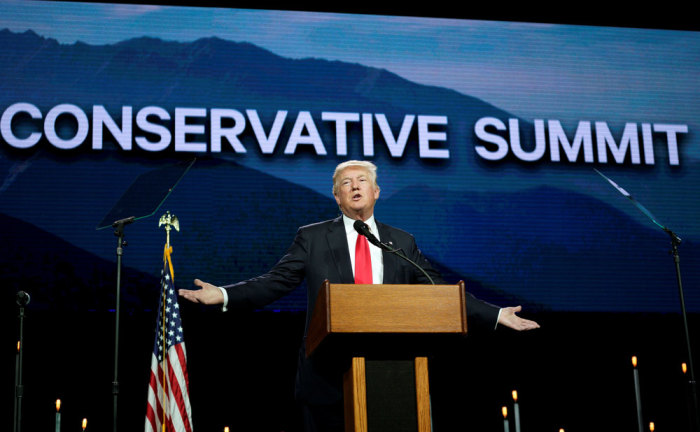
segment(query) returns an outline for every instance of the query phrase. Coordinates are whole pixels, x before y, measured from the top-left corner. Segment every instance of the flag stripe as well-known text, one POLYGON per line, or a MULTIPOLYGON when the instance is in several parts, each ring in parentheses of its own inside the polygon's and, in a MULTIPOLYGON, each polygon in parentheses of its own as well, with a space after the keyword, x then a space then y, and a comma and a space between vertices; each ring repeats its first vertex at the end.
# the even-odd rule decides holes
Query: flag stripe
POLYGON ((183 378, 181 364, 176 356, 177 361, 172 362, 173 356, 168 356, 168 362, 169 382, 172 383, 170 390, 170 395, 171 413, 177 413, 179 416, 172 415, 180 421, 176 421, 178 425, 182 424, 184 430, 189 431, 189 420, 187 416, 182 414, 187 414, 186 398, 183 394, 183 378))
POLYGON ((158 431, 159 424, 157 421, 158 415, 154 406, 149 402, 155 399, 155 395, 159 387, 156 379, 152 369, 149 382, 148 399, 146 418, 146 431, 158 431))

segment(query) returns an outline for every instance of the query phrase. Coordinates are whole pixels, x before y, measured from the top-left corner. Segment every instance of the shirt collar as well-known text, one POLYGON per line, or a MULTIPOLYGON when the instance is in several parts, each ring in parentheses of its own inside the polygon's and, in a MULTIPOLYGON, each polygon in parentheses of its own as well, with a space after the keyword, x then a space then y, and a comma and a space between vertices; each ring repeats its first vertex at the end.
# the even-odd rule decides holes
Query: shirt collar
MULTIPOLYGON (((345 229, 347 234, 352 233, 356 234, 357 233, 354 227, 355 219, 352 219, 343 214, 343 221, 345 229)), ((378 238, 378 231, 375 220, 373 215, 368 219, 364 221, 370 228, 370 232, 378 238)))

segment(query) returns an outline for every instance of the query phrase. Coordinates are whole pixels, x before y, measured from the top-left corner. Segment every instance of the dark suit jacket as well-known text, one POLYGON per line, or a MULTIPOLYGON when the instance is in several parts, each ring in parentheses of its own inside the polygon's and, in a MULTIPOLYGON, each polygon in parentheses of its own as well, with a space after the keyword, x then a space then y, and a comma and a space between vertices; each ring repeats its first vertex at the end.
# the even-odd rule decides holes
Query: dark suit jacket
MULTIPOLYGON (((268 273, 252 279, 223 287, 227 291, 229 307, 257 308, 262 307, 289 293, 306 280, 308 286, 306 323, 307 327, 322 283, 327 279, 332 283, 355 283, 342 216, 335 219, 301 227, 298 231, 293 243, 282 258, 268 273)), ((342 397, 340 378, 319 372, 321 366, 306 358, 302 343, 297 378, 297 398, 310 403, 335 403, 342 397)), ((430 264, 417 247, 412 234, 376 221, 381 241, 403 250, 408 257, 426 270, 437 285, 445 283, 438 272, 430 264)), ((421 272, 397 256, 383 251, 384 271, 383 283, 395 284, 428 284, 429 282, 421 272)), ((466 299, 467 314, 470 328, 474 325, 495 328, 498 315, 499 308, 477 299, 467 292, 466 299)))

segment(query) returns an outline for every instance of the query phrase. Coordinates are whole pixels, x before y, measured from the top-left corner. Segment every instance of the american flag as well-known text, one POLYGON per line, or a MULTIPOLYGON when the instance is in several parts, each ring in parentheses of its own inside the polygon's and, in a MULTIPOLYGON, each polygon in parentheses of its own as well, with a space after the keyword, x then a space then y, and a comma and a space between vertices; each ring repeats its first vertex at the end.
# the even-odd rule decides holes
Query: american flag
POLYGON ((164 253, 164 268, 162 272, 161 287, 161 293, 155 341, 152 358, 145 426, 145 432, 192 432, 191 408, 189 398, 186 353, 179 307, 173 281, 173 270, 171 258, 172 247, 166 246, 164 253))

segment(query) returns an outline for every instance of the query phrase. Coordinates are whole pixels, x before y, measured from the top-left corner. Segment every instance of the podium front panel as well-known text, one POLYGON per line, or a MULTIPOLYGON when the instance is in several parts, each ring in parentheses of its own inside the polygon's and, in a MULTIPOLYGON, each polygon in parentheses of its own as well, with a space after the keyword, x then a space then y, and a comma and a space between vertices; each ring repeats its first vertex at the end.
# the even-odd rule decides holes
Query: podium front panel
POLYGON ((464 291, 459 285, 369 285, 335 284, 330 294, 329 304, 330 308, 330 319, 329 328, 332 333, 466 333, 466 312, 464 306, 464 291))

